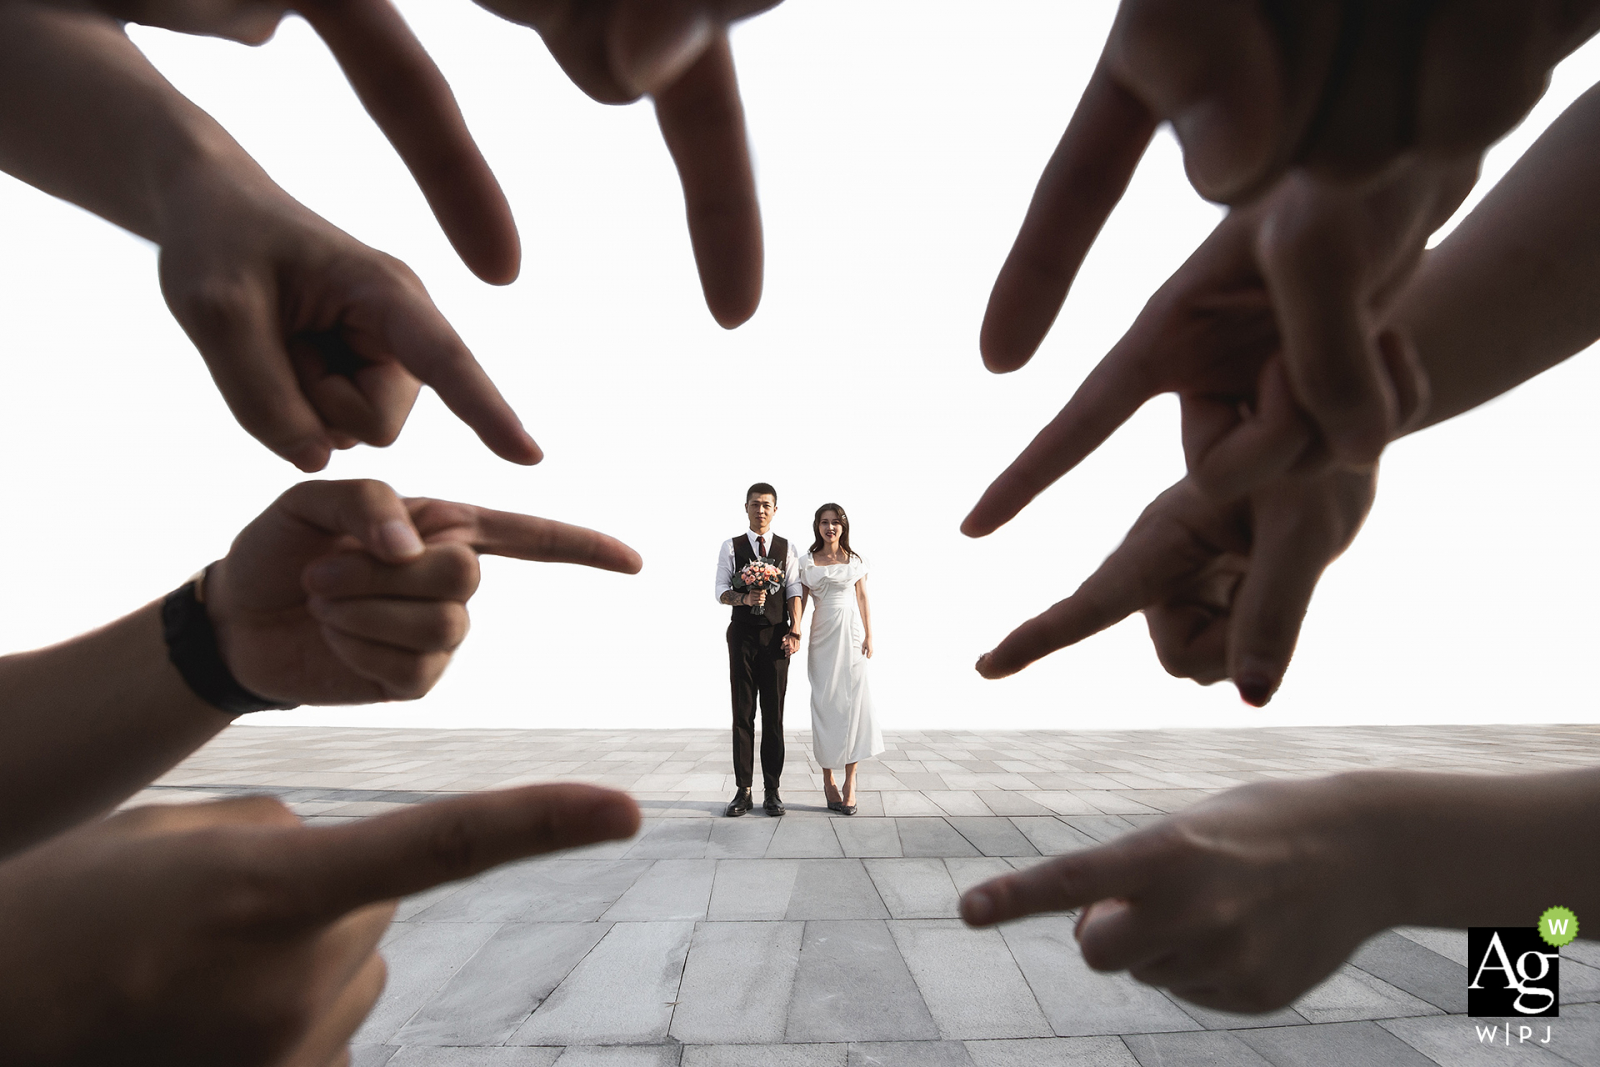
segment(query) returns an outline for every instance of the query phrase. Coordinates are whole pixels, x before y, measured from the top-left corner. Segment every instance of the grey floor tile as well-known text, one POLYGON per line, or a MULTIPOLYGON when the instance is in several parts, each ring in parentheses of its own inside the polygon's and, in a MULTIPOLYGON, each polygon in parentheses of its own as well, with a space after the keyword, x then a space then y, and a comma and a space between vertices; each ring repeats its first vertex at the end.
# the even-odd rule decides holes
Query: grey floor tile
POLYGON ((631 859, 699 859, 705 856, 713 823, 709 820, 694 818, 668 818, 661 821, 647 832, 640 835, 625 855, 631 859))
POLYGON ((1031 856, 1039 855, 1038 851, 1010 820, 993 816, 980 818, 951 816, 946 820, 983 855, 992 857, 1031 856))
POLYGON ((604 921, 696 921, 706 916, 718 861, 705 859, 656 860, 601 917, 604 921))
POLYGON ((945 1041, 1052 1036, 1053 1032, 998 930, 974 930, 958 920, 891 921, 890 930, 945 1041))
POLYGON ((896 819, 903 855, 907 857, 958 857, 979 855, 978 851, 942 817, 914 817, 896 819))
POLYGON ((1175 996, 1169 992, 1165 995, 1208 1030, 1225 1030, 1266 1027, 1307 1025, 1308 1021, 1291 1007, 1282 1008, 1271 1012, 1249 1014, 1220 1011, 1196 1005, 1175 996))
POLYGON ((967 890, 992 879, 1010 873, 1016 869, 1005 859, 990 857, 977 857, 975 858, 949 858, 944 861, 958 893, 963 895, 967 890))
POLYGON ((649 1046, 567 1046, 555 1062, 555 1067, 680 1067, 681 1046, 674 1044, 649 1046))
POLYGON ((862 861, 891 917, 897 919, 930 918, 953 918, 957 916, 958 896, 944 860, 927 858, 902 858, 898 859, 870 859, 862 861))
POLYGON ((995 815, 1007 817, 1012 816, 1030 816, 1051 814, 1050 810, 1037 802, 1018 792, 1009 790, 979 790, 978 795, 995 815))
POLYGON ((588 1045, 660 1042, 666 1037, 694 924, 690 923, 617 923, 518 1030, 508 1043, 535 1045, 588 1045))
POLYGON ((697 925, 687 958, 670 1029, 671 1037, 686 1044, 766 1044, 782 1042, 800 954, 804 924, 797 922, 705 922, 697 925))
POLYGON ((786 916, 801 860, 783 860, 747 859, 718 861, 707 917, 713 921, 779 920, 786 916))
POLYGON ((1142 1067, 1270 1067, 1270 1063, 1231 1033, 1212 1031, 1195 1033, 1148 1034, 1124 1036, 1123 1041, 1142 1067))
POLYGON ((713 820, 705 853, 706 858, 758 858, 764 855, 781 820, 745 816, 737 818, 718 818, 713 820))
POLYGON ((859 816, 834 819, 832 825, 845 857, 898 857, 903 855, 895 820, 887 818, 865 818, 859 816))
POLYGON ((396 1046, 388 1045, 375 1045, 370 1044, 350 1047, 350 1067, 385 1067, 399 1050, 396 1046))
POLYGON ((765 854, 767 858, 819 858, 842 857, 843 853, 839 842, 830 824, 831 820, 807 817, 785 817, 777 820, 779 824, 765 854))
POLYGON ((965 1042, 975 1067, 1141 1067, 1122 1041, 1116 1037, 1075 1037, 1071 1038, 1054 1038, 965 1042))
POLYGON ((685 1046, 680 1067, 846 1067, 849 1046, 843 1043, 831 1044, 798 1044, 767 1046, 733 1045, 685 1046))
POLYGON ((1201 1026, 1158 991, 1138 983, 1124 974, 1107 975, 1094 972, 1084 963, 1072 934, 1072 920, 1064 916, 1042 916, 1004 925, 1000 929, 1054 1032, 1061 1036, 1078 1036, 1199 1030, 1201 1026))
POLYGON ((884 921, 816 921, 807 923, 789 1014, 786 1041, 802 1042, 931 1040, 939 1037, 938 1029, 884 921))
POLYGON ((1440 1010, 1427 1002, 1359 970, 1345 966, 1296 1001, 1292 1007, 1313 1024, 1440 1014, 1440 1010))
POLYGON ((1062 820, 1054 817, 1016 817, 1011 820, 1041 855, 1052 856, 1094 847, 1097 843, 1093 838, 1062 820))
POLYGON ((825 920, 887 918, 889 914, 873 882, 859 859, 840 859, 836 860, 813 860, 800 863, 784 918, 792 920, 825 920))
POLYGON ((407 1046, 501 1045, 609 930, 608 923, 540 923, 503 925, 395 1035, 394 1043, 407 1046))
MULTIPOLYGON (((1563 1004, 1591 1003, 1600 1000, 1600 969, 1582 964, 1576 960, 1562 958, 1560 970, 1560 990, 1563 1004)), ((1563 956, 1566 948, 1562 948, 1563 956)))
POLYGON ((850 1044, 848 1054, 847 1067, 973 1067, 973 1062, 963 1043, 956 1041, 923 1041, 919 1042, 869 1042, 850 1044))
POLYGON ((388 969, 388 980, 380 999, 352 1039, 352 1044, 391 1044, 390 1038, 458 971, 499 928, 499 923, 474 923, 470 924, 415 924, 407 934, 388 945, 384 953, 388 969))
POLYGON ((1429 928, 1424 927, 1396 927, 1393 932, 1426 948, 1464 967, 1467 965, 1467 931, 1463 929, 1429 928))
POLYGON ((1508 1045, 1503 1028, 1498 1042, 1493 1044, 1480 1039, 1480 1032, 1502 1021, 1456 1016, 1390 1020, 1379 1025, 1442 1067, 1491 1067, 1496 1064, 1514 1067, 1567 1067, 1566 1062, 1548 1050, 1557 1042, 1560 1019, 1528 1019, 1520 1024, 1514 1024, 1508 1045), (1542 1045, 1541 1039, 1550 1036, 1550 1046, 1542 1045), (1521 1027, 1527 1027, 1528 1033, 1524 1036, 1521 1027))
POLYGON ((386 1067, 552 1067, 564 1051, 559 1048, 448 1047, 408 1047, 400 1050, 387 1063, 386 1067))
POLYGON ((652 861, 573 859, 555 859, 508 865, 473 880, 460 891, 415 915, 415 921, 423 923, 490 921, 595 921, 650 867, 652 861))
POLYGON ((1431 1060, 1372 1021, 1303 1027, 1273 1028, 1234 1031, 1235 1035, 1275 1067, 1426 1067, 1438 1067, 1431 1060))
POLYGON ((1466 990, 1468 976, 1466 968, 1395 932, 1387 931, 1368 940, 1351 958, 1350 963, 1368 973, 1447 1012, 1464 1014, 1467 1010, 1466 990))
POLYGON ((1082 815, 1080 816, 1063 816, 1062 821, 1097 842, 1105 842, 1121 836, 1135 829, 1135 825, 1119 815, 1082 815))
POLYGON ((1591 1067, 1600 1063, 1600 1005, 1562 1005, 1559 1029, 1554 1031, 1550 1044, 1545 1047, 1571 1063, 1591 1067))

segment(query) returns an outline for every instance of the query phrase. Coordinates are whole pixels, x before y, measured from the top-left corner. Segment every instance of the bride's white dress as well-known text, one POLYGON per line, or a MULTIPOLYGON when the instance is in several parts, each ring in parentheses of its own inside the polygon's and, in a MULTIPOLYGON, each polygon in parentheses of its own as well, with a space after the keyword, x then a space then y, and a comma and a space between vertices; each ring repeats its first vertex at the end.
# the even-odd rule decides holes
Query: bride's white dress
POLYGON ((854 557, 848 563, 818 566, 809 552, 801 560, 801 577, 813 600, 807 667, 811 691, 811 709, 814 757, 822 767, 837 770, 883 751, 885 746, 873 716, 867 672, 868 660, 860 651, 864 633, 856 601, 855 583, 867 574, 866 562, 854 557))

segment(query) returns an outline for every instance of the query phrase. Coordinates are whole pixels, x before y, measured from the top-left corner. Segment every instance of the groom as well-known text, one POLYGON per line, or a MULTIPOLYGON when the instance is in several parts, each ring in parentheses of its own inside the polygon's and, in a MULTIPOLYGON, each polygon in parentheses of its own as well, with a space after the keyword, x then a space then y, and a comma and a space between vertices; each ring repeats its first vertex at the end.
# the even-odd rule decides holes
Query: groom
POLYGON ((784 763, 783 712, 789 658, 799 648, 802 605, 798 553, 784 538, 770 534, 770 527, 777 508, 777 492, 769 483, 759 482, 747 489, 745 505, 749 531, 723 542, 718 557, 715 592, 719 603, 732 606, 732 619, 727 634, 733 714, 733 758, 737 790, 725 813, 730 817, 744 816, 752 807, 755 714, 758 693, 761 707, 761 757, 764 791, 764 811, 770 816, 781 816, 786 812, 777 790, 784 763), (783 594, 776 596, 733 588, 738 571, 757 558, 770 559, 785 575, 783 594))

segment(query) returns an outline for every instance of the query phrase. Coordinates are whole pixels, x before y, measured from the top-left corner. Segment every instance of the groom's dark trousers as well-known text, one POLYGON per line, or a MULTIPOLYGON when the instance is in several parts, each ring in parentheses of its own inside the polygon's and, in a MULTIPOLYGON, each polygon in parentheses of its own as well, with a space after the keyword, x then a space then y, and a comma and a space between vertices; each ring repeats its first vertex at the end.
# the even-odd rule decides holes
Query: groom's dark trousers
MULTIPOLYGON (((777 791, 784 764, 783 713, 789 662, 782 649, 782 637, 789 632, 786 590, 781 589, 777 594, 769 595, 764 613, 756 614, 748 607, 736 604, 727 634, 733 718, 733 760, 737 788, 749 788, 753 779, 755 715, 759 698, 761 717, 761 760, 764 790, 777 791)), ((747 540, 742 534, 733 539, 735 551, 735 573, 754 557, 747 540)), ((790 548, 784 537, 773 537, 768 556, 782 569, 790 548)))

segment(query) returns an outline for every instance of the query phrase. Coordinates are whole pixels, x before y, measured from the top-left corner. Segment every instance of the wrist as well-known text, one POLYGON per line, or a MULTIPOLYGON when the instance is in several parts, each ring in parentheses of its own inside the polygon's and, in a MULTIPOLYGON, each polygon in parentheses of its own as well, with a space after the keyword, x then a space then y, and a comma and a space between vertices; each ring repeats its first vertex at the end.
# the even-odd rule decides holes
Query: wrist
POLYGON ((232 670, 223 643, 227 628, 218 630, 205 597, 217 588, 211 576, 222 565, 220 561, 172 592, 162 601, 161 614, 162 630, 169 660, 190 690, 203 701, 231 716, 256 711, 297 707, 297 703, 277 701, 260 695, 242 684, 232 670))

